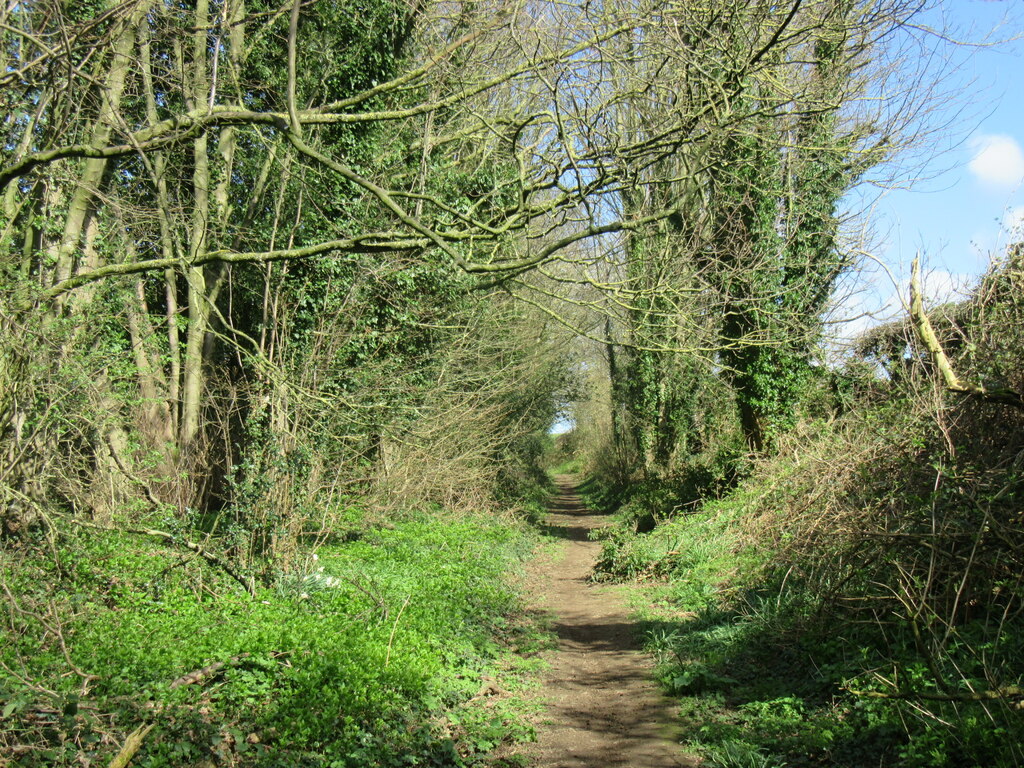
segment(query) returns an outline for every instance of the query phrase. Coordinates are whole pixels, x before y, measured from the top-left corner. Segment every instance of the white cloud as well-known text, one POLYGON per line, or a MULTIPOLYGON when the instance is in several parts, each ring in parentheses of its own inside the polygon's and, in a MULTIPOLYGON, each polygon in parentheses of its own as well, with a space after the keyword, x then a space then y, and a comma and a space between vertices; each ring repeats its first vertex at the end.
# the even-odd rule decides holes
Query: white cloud
POLYGON ((971 140, 970 145, 972 157, 968 165, 969 170, 979 181, 988 186, 1004 189, 1014 188, 1024 182, 1024 152, 1013 137, 1003 134, 989 134, 979 136, 971 140))
MULTIPOLYGON (((970 275, 954 273, 939 269, 935 269, 926 272, 922 279, 922 293, 926 302, 940 304, 951 301, 959 301, 969 296, 972 287, 978 279, 970 275)), ((905 295, 909 293, 909 286, 904 291, 905 295)))

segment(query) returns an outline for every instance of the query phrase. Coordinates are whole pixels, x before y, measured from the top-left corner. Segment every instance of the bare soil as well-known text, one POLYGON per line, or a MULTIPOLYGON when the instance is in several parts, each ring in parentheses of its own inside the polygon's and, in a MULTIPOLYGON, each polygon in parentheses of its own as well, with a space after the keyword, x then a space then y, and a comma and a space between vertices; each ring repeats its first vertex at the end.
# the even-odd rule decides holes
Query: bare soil
POLYGON ((639 649, 634 624, 630 619, 620 589, 593 584, 588 580, 601 545, 588 539, 591 529, 608 523, 606 517, 592 514, 583 506, 571 476, 557 476, 558 495, 553 499, 547 520, 552 535, 564 540, 560 555, 536 561, 532 575, 536 607, 550 612, 559 647, 549 654, 550 667, 543 685, 548 708, 537 725, 537 742, 528 753, 536 768, 589 768, 625 766, 632 768, 670 768, 696 766, 700 761, 684 753, 675 736, 673 705, 659 691, 651 675, 651 659, 639 649))

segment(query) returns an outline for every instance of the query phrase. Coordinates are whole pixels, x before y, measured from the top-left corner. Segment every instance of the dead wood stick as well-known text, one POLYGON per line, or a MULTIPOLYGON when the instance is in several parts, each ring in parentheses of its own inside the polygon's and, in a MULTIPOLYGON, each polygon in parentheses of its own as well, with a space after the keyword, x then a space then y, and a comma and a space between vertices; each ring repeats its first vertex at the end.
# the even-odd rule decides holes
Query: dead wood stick
POLYGON ((904 691, 890 693, 878 691, 863 691, 847 688, 847 692, 859 697, 899 700, 921 700, 947 702, 976 702, 1006 699, 1024 698, 1024 688, 1017 686, 1009 686, 1001 688, 987 690, 950 693, 904 691))
POLYGON ((109 764, 108 768, 126 768, 132 759, 141 747, 144 739, 154 727, 153 723, 138 728, 127 737, 120 751, 109 764))
POLYGON ((224 661, 216 662, 207 666, 193 671, 174 680, 169 687, 172 689, 200 682, 211 677, 224 668, 250 656, 250 653, 243 653, 224 661))

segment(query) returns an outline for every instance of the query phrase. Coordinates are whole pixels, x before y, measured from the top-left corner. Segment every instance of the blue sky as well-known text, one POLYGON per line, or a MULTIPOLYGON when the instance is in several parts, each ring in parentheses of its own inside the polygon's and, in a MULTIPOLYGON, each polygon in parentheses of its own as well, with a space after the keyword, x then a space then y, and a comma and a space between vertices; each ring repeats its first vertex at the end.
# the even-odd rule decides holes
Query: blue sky
MULTIPOLYGON (((888 189, 874 203, 872 214, 873 245, 867 249, 891 269, 898 282, 904 281, 915 253, 921 252, 926 271, 926 291, 939 301, 951 298, 985 271, 992 256, 1000 253, 1015 230, 1019 238, 1024 220, 1024 42, 1012 39, 1024 33, 1024 3, 1019 0, 945 0, 925 18, 931 27, 949 27, 960 41, 995 41, 988 45, 958 45, 937 41, 938 59, 949 67, 941 89, 950 96, 939 101, 933 120, 951 124, 933 139, 934 152, 920 172, 919 181, 888 189)), ((859 282, 862 292, 844 301, 847 316, 889 305, 880 315, 890 314, 896 307, 893 282, 879 269, 859 282)), ((850 323, 850 329, 860 330, 873 322, 867 317, 850 323)))

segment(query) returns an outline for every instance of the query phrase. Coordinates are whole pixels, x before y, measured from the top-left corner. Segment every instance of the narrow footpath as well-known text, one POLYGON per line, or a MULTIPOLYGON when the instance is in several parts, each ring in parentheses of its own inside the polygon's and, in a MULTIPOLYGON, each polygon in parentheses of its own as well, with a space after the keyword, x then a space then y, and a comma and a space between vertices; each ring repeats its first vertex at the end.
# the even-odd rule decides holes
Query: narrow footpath
POLYGON ((536 768, 602 768, 620 766, 635 768, 673 768, 698 765, 698 760, 685 754, 674 736, 672 703, 661 694, 652 678, 650 658, 638 649, 635 629, 621 595, 617 588, 592 584, 588 580, 601 545, 588 539, 589 531, 606 523, 606 518, 592 514, 582 505, 571 476, 558 476, 556 480, 558 490, 547 519, 551 535, 565 540, 557 556, 537 562, 533 577, 537 586, 536 607, 550 612, 560 644, 549 656, 551 667, 544 681, 544 696, 548 705, 537 726, 538 740, 529 753, 536 768))

